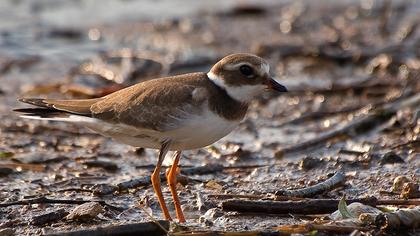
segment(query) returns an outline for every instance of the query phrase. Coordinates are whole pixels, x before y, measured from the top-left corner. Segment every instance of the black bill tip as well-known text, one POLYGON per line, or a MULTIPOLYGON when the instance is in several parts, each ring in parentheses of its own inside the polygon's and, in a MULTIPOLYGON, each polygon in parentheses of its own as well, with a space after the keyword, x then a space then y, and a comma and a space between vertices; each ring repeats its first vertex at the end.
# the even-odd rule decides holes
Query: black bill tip
POLYGON ((268 87, 269 88, 279 92, 288 92, 287 88, 284 86, 280 84, 275 80, 272 78, 270 78, 267 83, 268 87))

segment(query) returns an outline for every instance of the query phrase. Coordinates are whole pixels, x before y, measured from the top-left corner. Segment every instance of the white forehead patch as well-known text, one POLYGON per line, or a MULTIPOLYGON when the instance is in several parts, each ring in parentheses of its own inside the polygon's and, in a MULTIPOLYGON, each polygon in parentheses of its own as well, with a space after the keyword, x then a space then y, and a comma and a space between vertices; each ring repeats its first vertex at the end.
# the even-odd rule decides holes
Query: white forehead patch
POLYGON ((264 92, 266 86, 261 84, 262 85, 246 85, 232 86, 226 85, 223 79, 217 76, 213 73, 212 72, 208 72, 207 74, 208 78, 218 86, 224 89, 225 89, 229 96, 230 96, 236 100, 242 102, 249 102, 256 96, 264 92))

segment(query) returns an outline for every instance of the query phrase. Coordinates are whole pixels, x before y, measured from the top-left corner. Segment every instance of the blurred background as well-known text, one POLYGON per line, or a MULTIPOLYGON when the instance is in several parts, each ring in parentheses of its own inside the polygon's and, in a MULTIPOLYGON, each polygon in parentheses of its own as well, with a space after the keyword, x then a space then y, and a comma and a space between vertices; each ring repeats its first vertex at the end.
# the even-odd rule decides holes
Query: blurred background
MULTIPOLYGON (((181 199, 189 219, 212 229, 260 229, 275 224, 298 222, 296 218, 265 216, 233 216, 223 212, 207 216, 205 223, 198 219, 210 208, 216 208, 217 202, 207 199, 206 195, 217 193, 252 194, 273 193, 280 189, 299 188, 313 184, 340 169, 347 171, 348 185, 320 196, 326 198, 373 196, 398 199, 398 194, 381 195, 391 187, 395 178, 402 175, 415 182, 420 178, 419 140, 420 44, 420 0, 367 0, 265 1, 123 0, 2 0, 0 4, 0 165, 0 200, 13 201, 30 196, 45 195, 58 198, 104 199, 118 205, 133 207, 135 199, 147 199, 146 207, 157 218, 162 217, 150 186, 130 191, 131 194, 115 194, 115 184, 138 177, 149 175, 156 161, 155 151, 129 147, 99 136, 86 129, 68 124, 19 119, 11 109, 24 106, 16 101, 17 97, 89 98, 102 96, 127 86, 149 79, 188 72, 207 71, 214 63, 227 54, 241 52, 254 53, 268 60, 272 71, 291 91, 286 95, 266 94, 253 103, 243 124, 230 135, 210 147, 185 153, 181 165, 189 167, 218 164, 229 169, 192 177, 182 187, 181 199), (210 207, 199 208, 198 203, 204 199, 210 207)), ((66 230, 79 225, 57 219, 53 227, 27 226, 20 223, 55 207, 49 204, 40 206, 0 208, 0 224, 16 225, 17 232, 30 234, 59 229, 66 230)), ((135 208, 121 212, 107 211, 101 223, 150 220, 143 210, 135 208)), ((164 164, 171 165, 170 158, 164 164)))

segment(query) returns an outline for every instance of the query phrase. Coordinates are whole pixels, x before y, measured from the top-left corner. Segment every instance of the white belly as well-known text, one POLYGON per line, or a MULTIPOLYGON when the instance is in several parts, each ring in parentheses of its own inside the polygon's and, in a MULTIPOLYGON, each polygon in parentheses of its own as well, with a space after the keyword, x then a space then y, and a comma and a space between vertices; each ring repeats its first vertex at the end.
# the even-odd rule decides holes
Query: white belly
POLYGON ((183 120, 177 128, 169 131, 161 132, 151 130, 139 129, 125 125, 116 125, 97 120, 94 123, 84 124, 89 128, 105 136, 113 138, 118 141, 132 146, 158 149, 161 147, 161 143, 165 140, 171 140, 170 150, 186 150, 199 148, 207 146, 219 140, 231 132, 240 122, 240 120, 234 121, 227 120, 210 111, 205 111, 203 114, 195 115, 188 119, 183 120))
POLYGON ((184 123, 184 125, 177 129, 164 133, 171 141, 172 139, 173 144, 171 149, 176 150, 184 150, 200 148, 211 144, 217 141, 225 136, 231 132, 240 122, 240 120, 234 121, 230 121, 225 119, 210 111, 208 111, 203 114, 199 116, 196 116, 189 120, 184 123))

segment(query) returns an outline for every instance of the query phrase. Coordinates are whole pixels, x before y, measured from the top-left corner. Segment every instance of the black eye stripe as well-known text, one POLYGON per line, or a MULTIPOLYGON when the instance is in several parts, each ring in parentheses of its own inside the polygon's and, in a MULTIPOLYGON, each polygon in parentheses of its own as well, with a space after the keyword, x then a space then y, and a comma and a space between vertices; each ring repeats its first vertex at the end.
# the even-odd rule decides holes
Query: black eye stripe
POLYGON ((241 65, 239 69, 242 74, 246 76, 250 76, 254 74, 254 71, 250 66, 246 65, 241 65))

